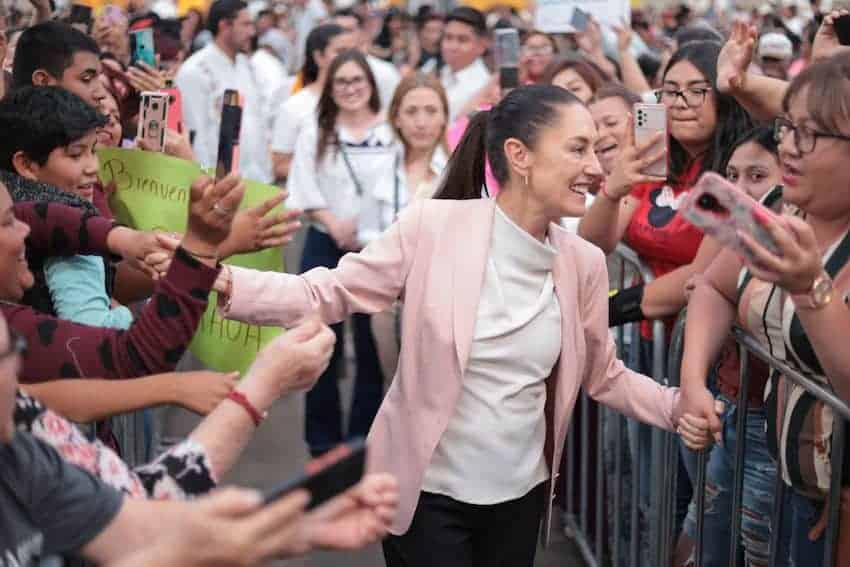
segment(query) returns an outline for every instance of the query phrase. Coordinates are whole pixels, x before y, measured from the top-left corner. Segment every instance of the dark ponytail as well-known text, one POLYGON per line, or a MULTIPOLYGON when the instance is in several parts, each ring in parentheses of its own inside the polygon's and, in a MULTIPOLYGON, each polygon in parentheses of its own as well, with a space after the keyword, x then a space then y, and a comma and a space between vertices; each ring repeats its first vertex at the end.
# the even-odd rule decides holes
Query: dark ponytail
POLYGON ((485 185, 485 173, 486 155, 485 148, 489 111, 484 110, 476 113, 472 116, 464 134, 447 164, 446 171, 439 188, 434 197, 436 199, 451 199, 455 200, 476 199, 480 198, 482 189, 485 185))
POLYGON ((510 138, 518 139, 529 148, 534 149, 542 128, 555 125, 558 111, 565 105, 582 104, 580 100, 567 90, 551 85, 531 85, 512 90, 499 104, 489 111, 481 111, 473 115, 464 135, 450 159, 443 179, 434 198, 460 200, 481 198, 482 190, 486 191, 485 180, 485 165, 488 158, 494 176, 500 185, 506 185, 510 176, 510 169, 504 151, 505 142, 510 138))

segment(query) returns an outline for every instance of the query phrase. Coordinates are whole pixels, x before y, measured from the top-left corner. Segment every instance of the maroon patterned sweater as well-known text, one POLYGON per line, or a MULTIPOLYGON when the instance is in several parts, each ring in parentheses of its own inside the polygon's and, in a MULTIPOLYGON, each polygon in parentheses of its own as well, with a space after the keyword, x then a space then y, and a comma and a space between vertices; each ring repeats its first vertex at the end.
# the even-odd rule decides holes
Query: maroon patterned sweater
MULTIPOLYGON (((27 306, 0 302, 0 308, 10 327, 27 339, 28 348, 20 375, 23 384, 62 378, 129 378, 172 371, 182 355, 196 330, 207 305, 208 296, 219 270, 211 268, 195 260, 181 248, 177 252, 167 274, 158 284, 151 298, 129 330, 120 330, 86 326, 39 313, 27 306)), ((55 256, 82 254, 109 255, 105 238, 116 223, 102 217, 88 216, 81 210, 57 204, 37 203, 18 203, 14 208, 16 216, 30 226, 31 232, 27 240, 27 248, 41 254, 55 256)))

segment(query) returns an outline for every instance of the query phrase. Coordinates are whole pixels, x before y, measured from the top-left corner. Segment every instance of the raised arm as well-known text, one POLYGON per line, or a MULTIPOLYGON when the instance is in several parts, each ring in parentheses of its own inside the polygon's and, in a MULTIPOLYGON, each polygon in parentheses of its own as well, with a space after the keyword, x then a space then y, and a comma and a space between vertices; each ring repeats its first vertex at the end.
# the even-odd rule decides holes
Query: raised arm
POLYGON ((678 389, 665 387, 650 378, 627 369, 617 357, 615 345, 608 328, 608 278, 604 255, 595 249, 592 256, 586 255, 583 261, 592 262, 593 266, 585 270, 587 280, 580 284, 580 308, 586 344, 586 356, 582 384, 590 396, 598 401, 640 421, 668 430, 675 430, 677 419, 678 389))
POLYGON ((224 307, 225 315, 229 318, 257 324, 291 326, 307 315, 317 311, 323 321, 329 324, 343 320, 352 313, 375 313, 386 309, 400 296, 416 250, 416 245, 426 201, 409 205, 397 222, 359 253, 350 253, 343 257, 336 269, 316 268, 299 276, 231 267, 232 281, 228 282, 226 277, 220 278, 215 290, 224 293, 230 290, 229 304, 224 307))

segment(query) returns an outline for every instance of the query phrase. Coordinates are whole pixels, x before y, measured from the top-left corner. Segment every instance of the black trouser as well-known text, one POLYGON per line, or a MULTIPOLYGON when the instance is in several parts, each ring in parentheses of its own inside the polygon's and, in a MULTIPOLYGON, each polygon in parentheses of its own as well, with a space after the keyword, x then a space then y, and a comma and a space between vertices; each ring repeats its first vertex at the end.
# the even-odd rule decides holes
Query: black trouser
MULTIPOLYGON (((344 428, 338 380, 344 371, 343 364, 344 333, 342 323, 331 325, 337 339, 329 366, 306 396, 305 421, 305 437, 312 455, 317 456, 331 449, 346 439, 366 437, 383 399, 383 377, 371 328, 370 316, 363 314, 355 314, 351 316, 356 360, 356 372, 354 384, 354 392, 348 427, 344 428)), ((307 234, 302 261, 302 272, 318 267, 334 268, 345 253, 337 247, 331 237, 311 227, 307 234)))
POLYGON ((518 499, 494 505, 476 505, 460 502, 446 496, 422 492, 410 529, 401 536, 388 536, 382 544, 387 567, 533 567, 541 519, 545 503, 545 482, 518 499))

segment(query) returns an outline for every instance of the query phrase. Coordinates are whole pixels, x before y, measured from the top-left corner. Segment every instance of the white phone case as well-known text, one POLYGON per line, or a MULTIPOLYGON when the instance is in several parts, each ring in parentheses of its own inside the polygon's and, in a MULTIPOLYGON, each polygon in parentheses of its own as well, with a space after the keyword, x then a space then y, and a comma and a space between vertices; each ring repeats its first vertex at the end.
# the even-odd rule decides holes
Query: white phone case
MULTIPOLYGON (((635 137, 636 144, 642 144, 659 132, 663 133, 662 139, 656 143, 647 155, 655 155, 660 149, 667 153, 667 113, 666 108, 663 104, 645 103, 636 103, 633 110, 635 137)), ((645 169, 644 173, 657 176, 668 176, 668 161, 665 157, 645 169)))
POLYGON ((163 151, 165 146, 165 140, 167 129, 169 94, 162 92, 142 92, 141 97, 138 138, 142 139, 155 151, 163 151))

